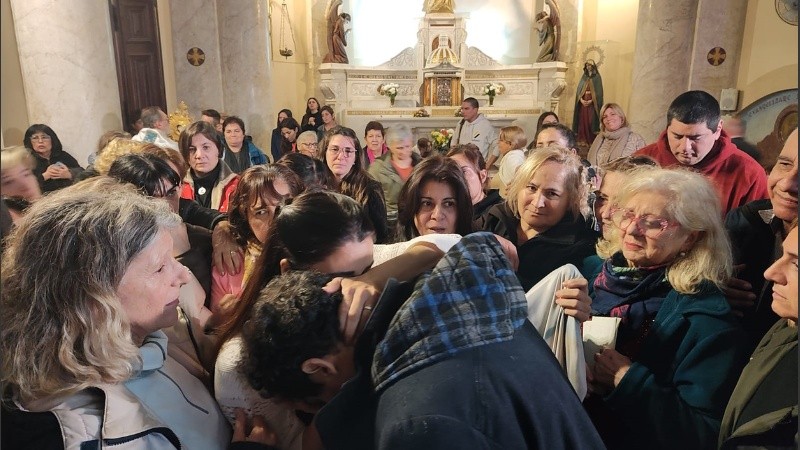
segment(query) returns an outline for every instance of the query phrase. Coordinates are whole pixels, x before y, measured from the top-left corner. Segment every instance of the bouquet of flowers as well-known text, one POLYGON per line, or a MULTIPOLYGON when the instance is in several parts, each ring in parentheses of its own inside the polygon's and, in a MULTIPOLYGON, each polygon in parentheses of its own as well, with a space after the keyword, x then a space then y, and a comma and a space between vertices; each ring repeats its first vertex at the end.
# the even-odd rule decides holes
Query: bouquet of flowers
POLYGON ((430 115, 424 108, 420 108, 420 109, 414 112, 413 116, 416 117, 429 117, 430 115))
POLYGON ((454 129, 440 129, 438 130, 433 130, 430 134, 433 148, 439 153, 442 154, 446 153, 449 149, 451 140, 454 133, 454 129))
POLYGON ((504 86, 501 84, 489 83, 483 86, 483 94, 488 95, 489 99, 489 104, 492 105, 494 100, 494 96, 501 94, 504 90, 504 86))
POLYGON ((397 83, 387 83, 380 85, 378 90, 381 95, 388 96, 390 99, 390 103, 394 106, 395 98, 398 92, 399 86, 397 83))

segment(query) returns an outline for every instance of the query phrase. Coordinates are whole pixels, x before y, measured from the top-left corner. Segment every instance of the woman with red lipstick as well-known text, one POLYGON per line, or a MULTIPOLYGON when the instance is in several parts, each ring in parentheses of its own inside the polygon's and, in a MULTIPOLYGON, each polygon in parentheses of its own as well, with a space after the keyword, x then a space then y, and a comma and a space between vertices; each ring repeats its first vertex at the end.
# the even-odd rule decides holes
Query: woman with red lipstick
POLYGON ((458 234, 463 236, 472 232, 472 204, 471 197, 461 170, 457 163, 451 159, 437 155, 425 159, 416 166, 410 177, 400 190, 397 202, 398 206, 397 241, 406 241, 418 236, 430 234, 458 234))
POLYGON ((520 263, 517 273, 523 287, 527 291, 554 270, 566 264, 573 264, 580 268, 583 259, 593 254, 597 236, 585 220, 589 216, 588 197, 588 185, 585 181, 584 168, 574 151, 559 147, 547 147, 536 150, 519 168, 508 190, 506 201, 489 209, 484 220, 484 230, 490 231, 507 239, 516 245, 520 263))
POLYGON ((615 348, 605 348, 593 356, 596 365, 589 374, 590 394, 584 402, 607 447, 618 449, 637 449, 714 448, 726 401, 746 360, 745 334, 733 315, 721 290, 732 273, 730 247, 722 225, 718 196, 710 183, 703 175, 685 170, 650 169, 632 174, 620 187, 610 219, 617 230, 597 245, 598 255, 606 259, 595 281, 592 308, 594 316, 620 317, 615 348))
POLYGON ((196 201, 202 206, 223 212, 227 212, 230 197, 235 190, 239 180, 238 175, 231 170, 222 158, 223 149, 222 138, 213 126, 203 121, 199 121, 192 124, 181 133, 179 140, 179 147, 182 155, 191 168, 185 179, 181 197, 196 201))
POLYGON ((27 129, 23 141, 25 147, 30 150, 36 160, 36 165, 34 172, 38 180, 43 194, 71 185, 73 181, 83 170, 73 156, 63 150, 61 142, 55 132, 49 126, 42 124, 34 124, 27 129))
POLYGON ((798 332, 797 328, 798 312, 798 229, 796 219, 783 244, 783 255, 765 271, 764 277, 773 283, 771 308, 781 318, 762 339, 744 370, 728 404, 722 423, 719 441, 720 449, 734 449, 746 446, 753 448, 794 448, 798 422, 798 332))

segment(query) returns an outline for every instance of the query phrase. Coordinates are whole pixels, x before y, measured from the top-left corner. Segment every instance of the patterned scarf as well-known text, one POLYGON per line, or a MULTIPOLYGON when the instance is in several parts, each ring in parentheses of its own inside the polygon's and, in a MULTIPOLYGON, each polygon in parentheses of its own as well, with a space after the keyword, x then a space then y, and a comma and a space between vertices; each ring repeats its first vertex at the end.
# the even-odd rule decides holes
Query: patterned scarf
POLYGON ((672 288, 665 276, 666 265, 651 267, 629 267, 622 253, 617 253, 604 262, 601 272, 596 279, 594 285, 595 297, 592 304, 593 309, 596 315, 618 317, 622 318, 622 326, 630 330, 637 330, 647 319, 655 317, 664 299, 672 288))

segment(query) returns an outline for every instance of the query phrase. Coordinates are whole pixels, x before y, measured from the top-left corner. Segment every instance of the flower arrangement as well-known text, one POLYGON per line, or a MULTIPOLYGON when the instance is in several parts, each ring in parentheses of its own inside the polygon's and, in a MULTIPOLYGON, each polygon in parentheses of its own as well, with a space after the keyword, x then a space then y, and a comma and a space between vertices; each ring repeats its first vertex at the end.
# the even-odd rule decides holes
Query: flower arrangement
POLYGON ((414 112, 413 116, 416 117, 430 117, 430 115, 424 108, 420 108, 420 109, 414 112))
POLYGON ((489 99, 489 106, 493 105, 494 100, 494 96, 502 94, 504 90, 504 86, 502 84, 488 83, 483 87, 483 94, 488 95, 489 99))
POLYGON ((398 93, 399 85, 396 83, 386 83, 379 86, 378 90, 381 95, 388 96, 390 100, 390 104, 394 105, 396 97, 398 93))
POLYGON ((456 117, 463 117, 463 110, 462 112, 461 107, 460 107, 456 109, 454 115, 456 117))
POLYGON ((441 129, 437 130, 434 130, 430 133, 433 149, 442 154, 446 153, 449 149, 451 140, 454 133, 454 129, 441 129))

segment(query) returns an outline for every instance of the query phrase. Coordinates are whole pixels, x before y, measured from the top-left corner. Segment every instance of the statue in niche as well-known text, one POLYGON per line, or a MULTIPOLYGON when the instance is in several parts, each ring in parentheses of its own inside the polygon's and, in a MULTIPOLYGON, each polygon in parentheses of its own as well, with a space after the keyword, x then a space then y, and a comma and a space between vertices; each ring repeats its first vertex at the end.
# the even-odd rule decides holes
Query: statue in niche
POLYGON ((583 70, 584 73, 580 79, 576 93, 575 107, 573 118, 573 131, 576 132, 579 145, 591 145, 600 130, 600 109, 603 104, 603 94, 602 79, 598 71, 595 61, 590 59, 585 62, 583 70))
POLYGON ((555 0, 546 0, 546 6, 545 10, 538 13, 535 17, 539 40, 540 51, 536 62, 544 62, 557 61, 559 53, 561 31, 559 10, 555 0))
POLYGON ((455 0, 425 0, 423 7, 423 11, 426 13, 454 13, 455 0))
POLYGON ((346 35, 351 29, 345 29, 346 24, 350 22, 351 18, 349 14, 345 13, 338 14, 339 7, 343 4, 343 0, 332 0, 328 7, 327 18, 327 25, 328 31, 327 40, 329 51, 327 55, 323 58, 323 63, 339 63, 348 64, 349 60, 347 55, 346 48, 347 43, 346 35))

